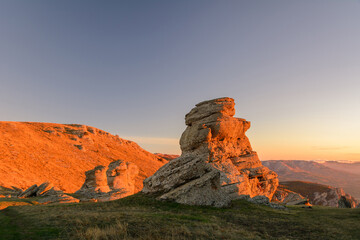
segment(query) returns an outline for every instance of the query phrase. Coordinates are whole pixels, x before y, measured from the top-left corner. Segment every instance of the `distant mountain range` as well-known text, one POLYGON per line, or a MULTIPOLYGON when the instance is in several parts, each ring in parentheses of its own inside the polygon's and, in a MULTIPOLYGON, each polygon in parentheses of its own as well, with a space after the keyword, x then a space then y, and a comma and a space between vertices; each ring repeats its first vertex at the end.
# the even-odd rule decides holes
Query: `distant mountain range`
POLYGON ((266 166, 277 173, 280 181, 307 181, 317 183, 343 188, 345 192, 351 194, 354 198, 360 199, 360 163, 356 162, 348 162, 326 161, 322 162, 298 160, 270 160, 268 161, 262 161, 263 165, 266 166))

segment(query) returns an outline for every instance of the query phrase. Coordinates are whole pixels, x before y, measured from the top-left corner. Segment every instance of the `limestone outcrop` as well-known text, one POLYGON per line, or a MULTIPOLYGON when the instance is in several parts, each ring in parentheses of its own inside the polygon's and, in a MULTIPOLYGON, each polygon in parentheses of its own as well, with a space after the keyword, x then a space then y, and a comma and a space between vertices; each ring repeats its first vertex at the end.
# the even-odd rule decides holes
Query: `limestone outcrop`
POLYGON ((345 193, 343 189, 339 188, 330 188, 326 191, 322 192, 314 192, 314 195, 312 200, 311 201, 314 205, 318 205, 335 207, 342 208, 356 208, 359 204, 357 200, 350 195, 345 193))
POLYGON ((103 166, 98 166, 91 170, 85 172, 86 177, 85 182, 81 188, 76 193, 82 201, 106 201, 113 200, 125 197, 131 195, 135 193, 135 180, 139 173, 139 168, 134 164, 129 162, 125 162, 121 160, 116 160, 118 161, 111 162, 107 167, 103 166))
POLYGON ((243 195, 249 195, 250 198, 261 195, 271 199, 278 185, 278 179, 276 173, 263 166, 258 157, 256 152, 252 150, 250 142, 245 133, 250 127, 250 123, 244 119, 233 117, 235 113, 235 104, 233 98, 220 98, 199 103, 185 117, 186 129, 182 135, 180 141, 182 153, 180 157, 172 160, 161 168, 152 176, 144 180, 143 193, 152 194, 162 200, 171 200, 180 203, 195 205, 210 205, 220 207, 229 205, 230 201, 239 198, 243 195))
MULTIPOLYGON (((359 206, 359 202, 352 196, 346 193, 342 188, 338 188, 326 185, 316 183, 299 181, 288 181, 286 182, 281 182, 280 189, 286 189, 290 191, 293 191, 304 196, 309 199, 310 204, 315 205, 328 206, 332 207, 345 208, 355 208, 359 206)), ((275 196, 278 194, 276 192, 275 196)))

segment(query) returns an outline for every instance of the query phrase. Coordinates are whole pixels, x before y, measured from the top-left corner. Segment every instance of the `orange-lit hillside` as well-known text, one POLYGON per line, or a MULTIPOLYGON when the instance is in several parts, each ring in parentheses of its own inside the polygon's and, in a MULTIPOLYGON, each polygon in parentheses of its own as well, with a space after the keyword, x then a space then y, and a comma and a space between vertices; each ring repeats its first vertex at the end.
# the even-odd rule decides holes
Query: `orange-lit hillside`
POLYGON ((13 122, 0 122, 0 186, 8 187, 13 186, 24 188, 47 181, 51 182, 56 186, 67 192, 73 192, 79 189, 85 180, 85 171, 89 170, 98 165, 107 165, 112 161, 119 159, 135 163, 140 168, 140 173, 136 183, 136 191, 142 190, 142 180, 151 175, 167 161, 140 148, 136 143, 125 140, 101 130, 89 126, 70 124, 72 125, 47 123, 13 122))

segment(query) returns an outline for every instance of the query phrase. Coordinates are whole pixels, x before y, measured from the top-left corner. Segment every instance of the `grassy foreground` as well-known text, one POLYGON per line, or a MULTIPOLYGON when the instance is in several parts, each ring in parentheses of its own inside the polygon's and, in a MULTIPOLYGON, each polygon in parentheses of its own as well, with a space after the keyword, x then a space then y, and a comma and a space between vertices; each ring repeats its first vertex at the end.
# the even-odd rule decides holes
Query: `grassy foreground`
POLYGON ((53 205, 37 205, 8 207, 0 212, 0 239, 115 239, 360 239, 360 209, 340 209, 324 207, 315 207, 311 209, 306 209, 299 207, 290 207, 288 211, 271 209, 265 206, 254 205, 244 200, 235 201, 231 208, 223 209, 208 207, 197 207, 165 202, 159 202, 141 194, 138 194, 112 202, 53 205))

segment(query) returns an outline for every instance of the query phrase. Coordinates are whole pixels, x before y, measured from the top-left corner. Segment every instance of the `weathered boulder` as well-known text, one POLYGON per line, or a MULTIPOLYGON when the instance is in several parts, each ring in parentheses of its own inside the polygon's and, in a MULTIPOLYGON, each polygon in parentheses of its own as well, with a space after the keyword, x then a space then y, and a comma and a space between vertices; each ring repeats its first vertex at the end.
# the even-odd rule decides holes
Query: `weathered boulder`
POLYGON ((36 192, 36 196, 41 196, 43 195, 52 189, 54 189, 54 185, 48 182, 45 182, 43 183, 38 187, 36 192))
POLYGON ((17 197, 22 198, 26 198, 36 196, 36 191, 37 193, 38 188, 37 184, 35 184, 31 186, 23 192, 17 197))
POLYGON ((311 203, 315 205, 329 206, 333 207, 344 208, 356 208, 358 204, 358 201, 350 195, 344 192, 345 191, 341 188, 337 188, 329 187, 329 189, 325 191, 319 192, 314 192, 313 199, 311 199, 311 203))
POLYGON ((122 189, 127 192, 128 192, 129 196, 135 193, 135 188, 134 181, 135 177, 139 174, 139 170, 137 166, 134 164, 129 162, 119 161, 120 160, 112 162, 109 165, 106 173, 108 185, 109 186, 111 190, 115 190, 122 189))
POLYGON ((100 165, 91 170, 85 172, 85 176, 86 176, 85 182, 81 188, 82 189, 87 191, 96 192, 109 192, 110 190, 108 184, 106 172, 107 172, 107 167, 100 165))
POLYGON ((250 123, 244 119, 232 117, 235 113, 235 104, 233 98, 220 98, 199 103, 185 117, 186 129, 180 139, 182 154, 179 158, 174 159, 162 167, 152 176, 144 180, 143 193, 156 195, 159 200, 170 200, 181 203, 196 205, 227 206, 231 200, 238 199, 247 194, 250 198, 261 195, 271 199, 278 185, 277 174, 262 165, 255 151, 252 150, 249 140, 245 134, 250 127, 250 123))
POLYGON ((108 167, 100 166, 95 167, 93 170, 90 170, 85 173, 86 177, 85 182, 81 188, 76 193, 82 201, 105 201, 114 200, 125 197, 131 195, 135 193, 135 179, 139 173, 139 168, 134 164, 129 162, 125 162, 121 160, 116 160, 118 161, 111 162, 108 167))

